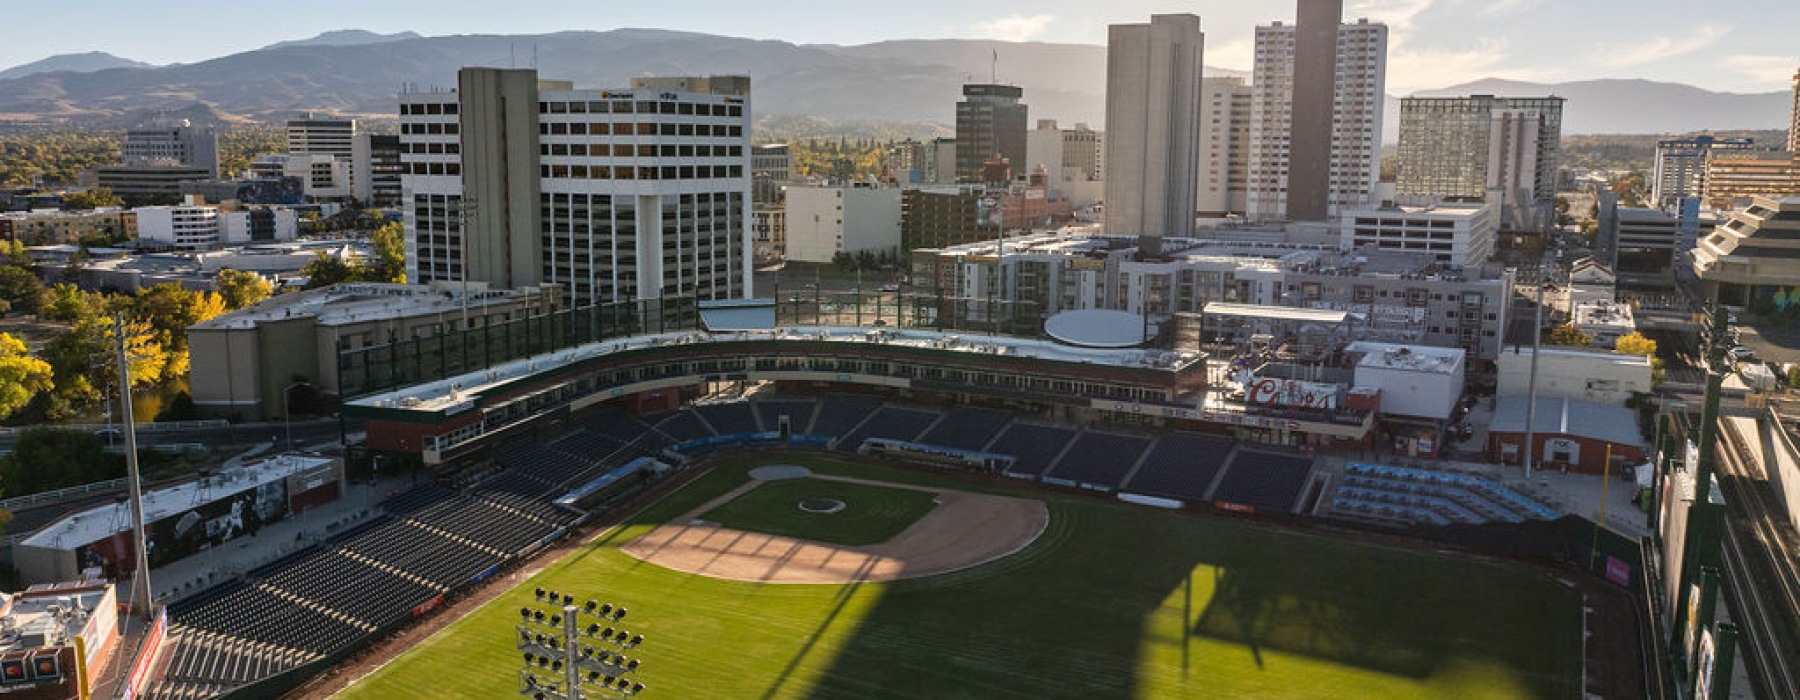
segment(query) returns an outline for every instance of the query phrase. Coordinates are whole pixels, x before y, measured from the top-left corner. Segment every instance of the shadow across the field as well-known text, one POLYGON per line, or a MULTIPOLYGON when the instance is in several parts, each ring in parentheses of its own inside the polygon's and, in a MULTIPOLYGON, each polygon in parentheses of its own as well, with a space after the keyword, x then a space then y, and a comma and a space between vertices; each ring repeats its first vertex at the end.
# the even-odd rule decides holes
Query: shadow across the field
POLYGON ((1394 676, 1398 683, 1434 678, 1467 661, 1504 669, 1529 697, 1578 697, 1579 681, 1561 665, 1545 659, 1547 636, 1541 610, 1573 610, 1571 599, 1533 600, 1523 596, 1546 591, 1530 572, 1459 562, 1230 523, 1206 522, 1102 504, 1064 503, 1054 510, 1052 529, 1019 556, 966 572, 887 586, 806 697, 816 698, 968 697, 1005 698, 1208 696, 1207 688, 1229 676, 1231 683, 1273 683, 1285 696, 1312 697, 1331 690, 1332 671, 1305 671, 1339 665, 1394 676), (1295 665, 1293 657, 1308 657, 1330 663, 1295 665))

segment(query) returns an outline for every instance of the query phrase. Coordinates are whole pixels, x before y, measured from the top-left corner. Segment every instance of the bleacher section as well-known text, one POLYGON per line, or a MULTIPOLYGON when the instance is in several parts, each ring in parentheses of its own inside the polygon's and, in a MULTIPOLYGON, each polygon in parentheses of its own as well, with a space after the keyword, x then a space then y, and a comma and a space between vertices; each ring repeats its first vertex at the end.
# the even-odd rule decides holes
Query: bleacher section
POLYGON ((1151 441, 1150 437, 1098 432, 1083 432, 1069 448, 1064 457, 1043 477, 1046 482, 1065 480, 1084 487, 1111 490, 1123 481, 1151 441))
POLYGON ((1076 433, 1070 429, 1013 422, 988 451, 993 453, 1014 456, 1018 462, 1005 473, 1011 476, 1033 478, 1041 476, 1074 437, 1076 433))
POLYGON ((698 406, 693 409, 720 435, 744 434, 761 432, 757 419, 748 402, 719 403, 698 406))
POLYGON ((855 428, 881 405, 880 401, 873 398, 850 396, 833 396, 827 398, 821 403, 813 426, 809 432, 814 435, 831 436, 843 436, 855 428))
POLYGON ((865 439, 873 437, 907 441, 911 441, 938 419, 939 413, 883 406, 876 410, 867 421, 849 434, 841 436, 836 446, 838 450, 854 452, 865 439))
POLYGON ((1555 510, 1481 475, 1449 471, 1351 463, 1346 465, 1345 478, 1331 500, 1330 513, 1348 518, 1401 525, 1423 524, 1438 525, 1497 522, 1518 523, 1530 519, 1552 520, 1560 516, 1555 510))
POLYGON ((670 438, 676 443, 716 436, 694 413, 687 411, 677 411, 652 417, 655 429, 670 438))
POLYGON ((761 419, 762 428, 766 431, 775 431, 779 429, 779 418, 783 415, 789 416, 791 432, 795 434, 807 434, 817 406, 815 401, 781 400, 777 401, 757 401, 754 408, 761 419))
POLYGON ((1313 468, 1313 459, 1305 457, 1239 450, 1231 461, 1211 500, 1280 512, 1291 512, 1313 468))
POLYGON ((949 412, 944 418, 916 440, 920 443, 971 451, 980 451, 1002 431, 1011 420, 1011 415, 996 411, 968 408, 958 408, 949 412))
POLYGON ((1208 489, 1225 465, 1233 447, 1232 441, 1226 438, 1179 433, 1161 436, 1137 472, 1121 490, 1140 494, 1189 502, 1200 502, 1206 499, 1208 489))
MULTIPOLYGON (((579 520, 581 515, 548 502, 561 494, 561 483, 603 467, 601 459, 583 459, 560 450, 566 441, 550 448, 525 444, 508 452, 513 467, 458 491, 433 482, 396 495, 383 503, 389 514, 250 572, 241 578, 170 606, 172 656, 163 676, 146 697, 178 699, 209 697, 338 652, 379 629, 407 618, 418 605, 476 578, 579 520)), ((594 433, 586 438, 613 443, 594 433)))

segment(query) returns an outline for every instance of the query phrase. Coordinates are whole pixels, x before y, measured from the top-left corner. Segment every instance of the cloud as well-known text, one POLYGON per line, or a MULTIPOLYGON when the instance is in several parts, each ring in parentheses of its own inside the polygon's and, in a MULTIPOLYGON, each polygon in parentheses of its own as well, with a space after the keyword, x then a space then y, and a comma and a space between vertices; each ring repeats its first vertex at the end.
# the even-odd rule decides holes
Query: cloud
POLYGON ((1523 14, 1537 9, 1545 4, 1545 0, 1494 0, 1485 4, 1477 12, 1480 17, 1487 18, 1492 18, 1523 14))
POLYGON ((1655 62, 1696 52, 1711 46, 1730 32, 1732 28, 1728 25, 1706 24, 1679 36, 1649 36, 1628 43, 1606 44, 1598 45, 1592 55, 1590 60, 1599 65, 1615 68, 1631 67, 1655 62))
POLYGON ((1398 43, 1414 29, 1416 18, 1432 7, 1436 0, 1358 0, 1349 6, 1346 18, 1352 20, 1361 17, 1366 17, 1372 21, 1382 22, 1388 25, 1393 42, 1398 43))
POLYGON ((1204 60, 1207 65, 1237 70, 1250 71, 1254 66, 1254 39, 1246 37, 1216 44, 1208 43, 1204 48, 1204 60))
POLYGON ((977 38, 1019 42, 1030 41, 1043 35, 1050 24, 1057 18, 1049 14, 1023 15, 1015 14, 977 23, 969 29, 968 34, 971 38, 977 38))
POLYGON ((1790 85, 1796 68, 1800 68, 1800 56, 1791 56, 1749 55, 1740 54, 1725 56, 1719 59, 1720 68, 1742 75, 1754 84, 1776 89, 1790 85))
POLYGON ((1471 48, 1452 49, 1444 48, 1425 48, 1390 52, 1388 68, 1387 87, 1390 93, 1403 95, 1422 90, 1446 87, 1489 77, 1508 77, 1526 79, 1501 68, 1509 56, 1508 43, 1500 39, 1484 39, 1471 48))

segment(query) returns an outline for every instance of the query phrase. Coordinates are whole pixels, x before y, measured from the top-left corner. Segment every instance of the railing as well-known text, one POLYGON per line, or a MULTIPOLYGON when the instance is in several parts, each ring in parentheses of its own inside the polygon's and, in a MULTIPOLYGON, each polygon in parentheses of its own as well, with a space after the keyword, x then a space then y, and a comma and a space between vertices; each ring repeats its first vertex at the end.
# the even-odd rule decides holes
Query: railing
MULTIPOLYGON (((222 419, 141 423, 136 424, 135 430, 139 433, 177 432, 191 430, 222 428, 229 426, 229 421, 222 419)), ((122 431, 123 425, 116 423, 105 423, 101 424, 74 424, 35 426, 30 428, 0 427, 0 438, 15 437, 23 431, 33 429, 49 429, 87 432, 122 431)))
POLYGON ((0 500, 0 508, 9 511, 17 511, 40 503, 61 501, 73 497, 101 491, 112 491, 125 488, 127 479, 119 478, 110 480, 85 484, 0 500))

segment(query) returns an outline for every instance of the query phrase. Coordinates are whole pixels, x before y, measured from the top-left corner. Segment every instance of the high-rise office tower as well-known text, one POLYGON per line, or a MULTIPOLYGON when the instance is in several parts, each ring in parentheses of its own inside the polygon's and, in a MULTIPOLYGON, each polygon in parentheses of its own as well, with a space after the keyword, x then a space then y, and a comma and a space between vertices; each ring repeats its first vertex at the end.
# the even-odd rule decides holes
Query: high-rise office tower
POLYGON ((353 157, 354 137, 357 132, 356 119, 309 113, 302 117, 290 119, 286 122, 288 153, 297 155, 328 154, 347 162, 353 157))
POLYGON ((464 68, 456 92, 400 94, 403 185, 408 235, 408 279, 418 283, 464 278, 502 288, 551 283, 562 284, 574 305, 683 296, 711 299, 740 298, 750 292, 752 243, 746 234, 751 199, 750 84, 744 77, 634 79, 629 89, 577 90, 567 81, 539 81, 535 70, 464 68))
POLYGON ((1200 126, 1201 151, 1196 206, 1199 216, 1216 218, 1232 214, 1242 215, 1246 209, 1245 172, 1247 164, 1252 88, 1241 78, 1231 77, 1203 78, 1200 126))
POLYGON ((212 126, 196 126, 190 120, 157 117, 127 130, 121 148, 124 165, 131 167, 145 167, 161 165, 177 165, 208 170, 211 177, 218 178, 217 132, 212 126))
POLYGON ((369 206, 386 208, 396 206, 400 203, 402 166, 400 156, 400 141, 397 135, 359 133, 354 136, 351 174, 352 198, 369 206))
POLYGON ((1341 24, 1342 0, 1300 0, 1298 26, 1277 24, 1257 28, 1247 204, 1250 218, 1258 220, 1323 220, 1342 210, 1366 206, 1379 176, 1388 32, 1386 25, 1360 20, 1354 24, 1341 24))
POLYGON ((997 153, 1005 158, 1016 172, 1024 172, 1027 156, 1027 106, 1021 102, 1022 87, 993 84, 969 84, 963 86, 964 100, 956 104, 956 168, 955 177, 957 182, 981 182, 984 164, 997 153))
POLYGON ((1752 150, 1755 146, 1753 139, 1747 138, 1720 139, 1707 133, 1680 138, 1660 140, 1657 145, 1651 181, 1650 205, 1656 207, 1673 207, 1684 199, 1702 196, 1705 190, 1706 166, 1715 153, 1752 150))
POLYGON ((1402 195, 1469 199, 1499 198, 1501 229, 1513 231, 1543 231, 1553 223, 1557 168, 1559 160, 1563 98, 1507 98, 1479 95, 1453 98, 1407 98, 1402 100, 1397 192, 1402 195))
POLYGON ((1105 139, 1105 227, 1108 233, 1139 235, 1140 247, 1149 255, 1159 254, 1163 236, 1185 237, 1193 235, 1200 152, 1200 113, 1203 43, 1199 17, 1191 14, 1152 15, 1150 23, 1109 25, 1107 80, 1107 133, 1105 139))

